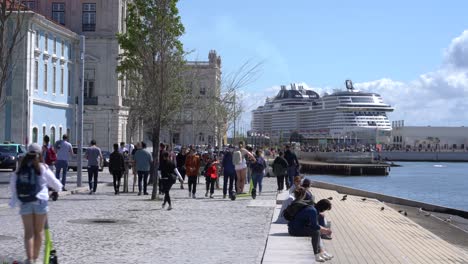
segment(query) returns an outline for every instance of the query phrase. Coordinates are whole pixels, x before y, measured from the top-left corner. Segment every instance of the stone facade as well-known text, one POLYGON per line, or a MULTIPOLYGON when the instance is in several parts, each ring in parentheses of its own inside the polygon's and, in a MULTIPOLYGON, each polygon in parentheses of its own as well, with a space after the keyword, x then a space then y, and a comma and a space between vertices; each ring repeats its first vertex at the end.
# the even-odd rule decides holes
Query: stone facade
POLYGON ((187 145, 191 144, 198 145, 218 145, 224 135, 219 135, 219 129, 220 123, 215 116, 216 109, 211 108, 213 101, 219 99, 221 90, 221 57, 217 55, 216 51, 213 50, 208 53, 208 61, 191 61, 187 62, 188 70, 184 75, 187 94, 185 96, 179 118, 172 127, 162 129, 161 138, 162 142, 169 143, 176 145, 187 145))
POLYGON ((6 84, 6 102, 0 114, 0 140, 28 144, 33 142, 42 143, 42 139, 45 134, 49 135, 52 141, 57 140, 65 133, 71 133, 75 128, 75 117, 76 105, 74 104, 73 87, 76 87, 78 81, 76 72, 77 58, 76 52, 79 42, 78 35, 62 26, 55 23, 36 13, 31 12, 24 14, 24 37, 15 50, 17 54, 11 80, 6 84))
POLYGON ((32 4, 33 10, 52 19, 73 31, 86 37, 85 50, 85 70, 84 83, 85 87, 83 141, 84 145, 88 144, 94 138, 103 150, 110 150, 114 142, 126 141, 127 137, 126 130, 128 110, 122 103, 125 96, 125 87, 118 77, 116 70, 118 63, 117 58, 120 50, 116 35, 125 28, 126 0, 48 0, 46 1, 24 1, 32 4))

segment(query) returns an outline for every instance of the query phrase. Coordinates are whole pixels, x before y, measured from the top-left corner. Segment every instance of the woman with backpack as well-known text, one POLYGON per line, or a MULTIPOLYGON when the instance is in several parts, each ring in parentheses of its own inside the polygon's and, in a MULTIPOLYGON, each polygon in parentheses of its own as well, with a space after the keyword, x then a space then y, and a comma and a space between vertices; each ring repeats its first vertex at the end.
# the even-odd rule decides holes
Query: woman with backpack
POLYGON ((252 191, 252 198, 254 199, 256 198, 256 194, 257 184, 259 188, 259 195, 261 195, 262 189, 262 184, 264 176, 264 172, 267 165, 263 157, 262 158, 261 150, 256 150, 255 155, 255 160, 251 162, 250 169, 251 167, 252 175, 253 186, 252 191))
POLYGON ((240 194, 244 193, 244 186, 246 182, 247 167, 247 163, 246 158, 251 160, 255 160, 255 157, 248 150, 244 148, 244 144, 242 140, 240 143, 239 141, 239 146, 238 150, 233 153, 233 162, 235 166, 236 173, 237 179, 237 193, 240 194))
POLYGON ((170 159, 170 154, 167 152, 162 152, 162 159, 160 163, 161 176, 161 180, 162 190, 164 194, 164 200, 161 208, 165 208, 166 202, 169 205, 167 210, 171 210, 172 206, 169 192, 173 184, 178 180, 182 183, 182 178, 174 163, 170 159))
POLYGON ((13 208, 18 204, 20 208, 19 212, 22 218, 24 229, 24 240, 27 259, 25 263, 35 263, 38 259, 42 241, 42 235, 47 217, 48 207, 48 185, 55 190, 61 190, 62 186, 61 182, 57 179, 52 171, 46 165, 41 163, 42 157, 40 145, 33 143, 28 148, 28 153, 24 156, 18 169, 10 178, 11 199, 9 205, 13 208))

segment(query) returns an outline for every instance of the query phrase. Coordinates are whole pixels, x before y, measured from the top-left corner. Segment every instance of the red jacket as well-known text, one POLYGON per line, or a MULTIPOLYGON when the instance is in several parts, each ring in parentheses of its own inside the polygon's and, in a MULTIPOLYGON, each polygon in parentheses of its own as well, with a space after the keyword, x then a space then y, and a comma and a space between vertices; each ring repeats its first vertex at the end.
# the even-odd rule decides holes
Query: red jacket
POLYGON ((217 168, 216 164, 211 165, 208 169, 207 174, 208 175, 213 179, 217 179, 218 177, 217 172, 217 168))

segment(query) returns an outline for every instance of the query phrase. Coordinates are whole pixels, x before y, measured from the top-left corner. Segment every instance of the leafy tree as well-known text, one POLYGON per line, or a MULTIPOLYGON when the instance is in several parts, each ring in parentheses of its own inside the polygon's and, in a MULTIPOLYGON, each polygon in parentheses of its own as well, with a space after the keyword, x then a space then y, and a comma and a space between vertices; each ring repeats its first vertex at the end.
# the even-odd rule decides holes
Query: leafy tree
MULTIPOLYGON (((153 175, 156 175, 159 164, 159 145, 161 128, 169 123, 172 114, 178 111, 183 91, 183 85, 181 75, 184 70, 185 60, 185 54, 180 38, 185 30, 178 13, 177 0, 132 0, 127 6, 126 32, 117 36, 123 52, 119 56, 120 64, 116 70, 125 77, 129 86, 130 106, 130 112, 144 122, 145 126, 151 129, 151 139, 153 147, 153 175)), ((153 180, 153 191, 151 199, 157 199, 158 180, 153 180)))
POLYGON ((0 108, 4 104, 6 97, 4 93, 5 87, 7 82, 10 77, 15 64, 16 48, 23 39, 25 35, 23 30, 24 20, 24 13, 26 9, 19 0, 0 0, 0 108))

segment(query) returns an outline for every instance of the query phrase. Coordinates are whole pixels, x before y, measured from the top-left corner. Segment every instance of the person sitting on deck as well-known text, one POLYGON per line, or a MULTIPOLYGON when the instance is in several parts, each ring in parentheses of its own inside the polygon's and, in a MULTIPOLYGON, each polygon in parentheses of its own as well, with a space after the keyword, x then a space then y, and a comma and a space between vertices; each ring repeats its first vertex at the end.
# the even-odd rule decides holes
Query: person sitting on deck
MULTIPOLYGON (((315 204, 315 208, 317 211, 319 215, 318 216, 319 225, 323 227, 330 228, 330 226, 325 216, 325 211, 327 211, 331 210, 332 206, 330 200, 326 199, 322 199, 315 204)), ((328 235, 322 234, 321 237, 323 239, 332 239, 330 235, 328 235)))
POLYGON ((289 189, 289 193, 292 194, 294 193, 295 189, 299 186, 301 186, 302 177, 300 176, 295 176, 293 182, 292 186, 289 189))
POLYGON ((315 199, 311 191, 310 192, 311 182, 308 178, 304 179, 302 183, 302 187, 306 190, 306 193, 305 200, 307 200, 311 201, 311 204, 313 204, 315 203, 315 199))
POLYGON ((297 205, 295 212, 292 213, 292 218, 288 224, 288 233, 292 236, 310 236, 315 257, 315 261, 320 262, 331 259, 331 257, 325 254, 326 253, 321 254, 320 241, 320 234, 324 234, 331 235, 331 230, 327 228, 323 227, 318 224, 318 214, 315 207, 308 205, 304 200, 306 194, 306 190, 301 187, 297 187, 294 192, 295 200, 291 205, 292 206, 297 205))

